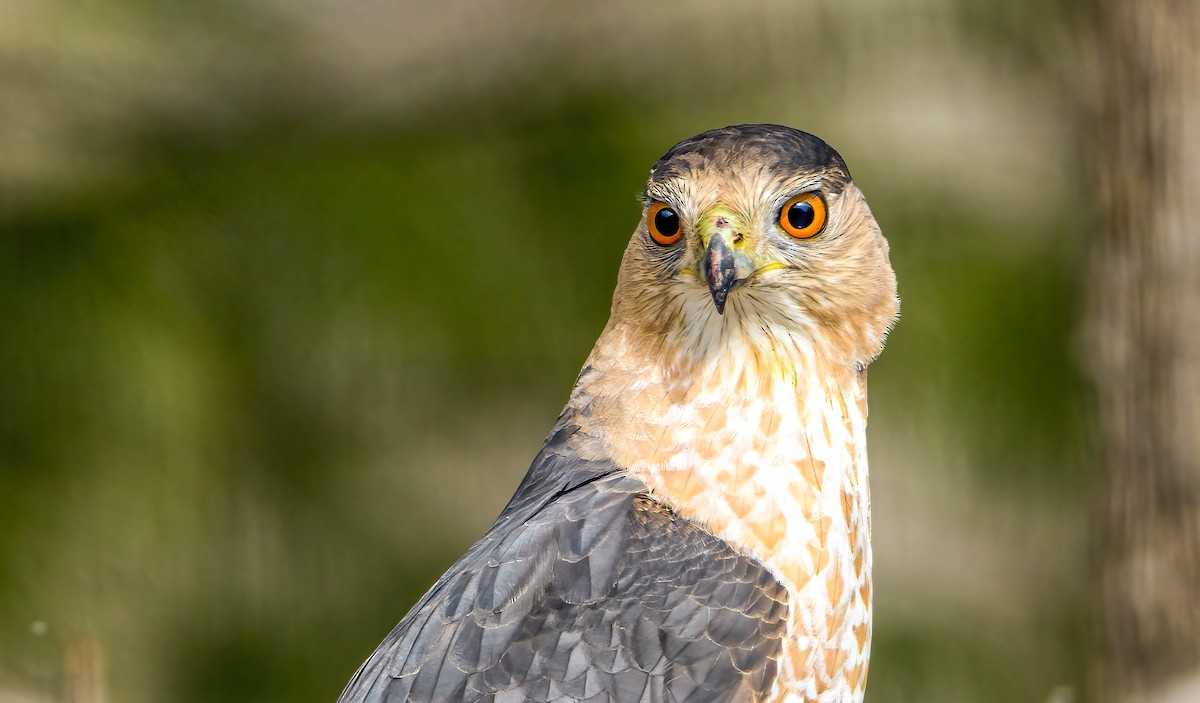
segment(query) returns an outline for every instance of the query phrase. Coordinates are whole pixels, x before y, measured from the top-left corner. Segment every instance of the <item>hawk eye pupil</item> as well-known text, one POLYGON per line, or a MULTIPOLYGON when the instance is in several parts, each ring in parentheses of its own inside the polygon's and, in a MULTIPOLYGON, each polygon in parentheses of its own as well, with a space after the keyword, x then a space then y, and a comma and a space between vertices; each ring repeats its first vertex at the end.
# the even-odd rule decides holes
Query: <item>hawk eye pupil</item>
POLYGON ((789 209, 787 215, 788 221, 792 226, 798 230, 802 230, 808 227, 814 222, 816 214, 812 205, 808 202, 801 202, 794 203, 789 209))
POLYGON ((666 237, 672 236, 678 232, 679 228, 679 219, 677 213, 673 210, 669 208, 662 208, 654 215, 654 226, 660 234, 666 237))

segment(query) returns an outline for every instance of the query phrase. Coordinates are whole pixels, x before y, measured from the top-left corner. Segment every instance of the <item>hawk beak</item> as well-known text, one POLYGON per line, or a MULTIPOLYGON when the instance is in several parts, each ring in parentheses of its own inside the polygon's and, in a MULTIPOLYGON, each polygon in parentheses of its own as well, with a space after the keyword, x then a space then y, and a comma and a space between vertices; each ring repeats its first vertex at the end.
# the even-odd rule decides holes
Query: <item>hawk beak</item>
POLYGON ((729 293, 743 283, 752 275, 756 267, 751 259, 741 251, 744 238, 739 221, 734 214, 719 206, 701 215, 700 236, 706 245, 701 264, 701 274, 708 286, 715 306, 719 314, 723 314, 729 293))
POLYGON ((733 250, 724 237, 714 236, 710 241, 704 255, 702 266, 704 276, 707 283, 715 305, 719 314, 723 314, 727 297, 736 280, 734 257, 733 250))

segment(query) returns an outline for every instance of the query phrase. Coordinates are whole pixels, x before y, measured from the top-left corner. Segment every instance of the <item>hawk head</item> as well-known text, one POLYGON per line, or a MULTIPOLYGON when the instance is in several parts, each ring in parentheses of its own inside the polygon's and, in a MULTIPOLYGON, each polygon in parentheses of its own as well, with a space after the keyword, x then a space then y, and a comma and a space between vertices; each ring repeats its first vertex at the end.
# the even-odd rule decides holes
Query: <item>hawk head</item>
POLYGON ((777 125, 738 125, 705 132, 675 145, 652 168, 644 196, 642 217, 624 255, 613 305, 613 324, 625 325, 647 344, 700 359, 733 344, 749 345, 762 359, 801 356, 862 368, 878 354, 898 311, 895 277, 888 259, 888 245, 839 153, 809 133, 777 125))

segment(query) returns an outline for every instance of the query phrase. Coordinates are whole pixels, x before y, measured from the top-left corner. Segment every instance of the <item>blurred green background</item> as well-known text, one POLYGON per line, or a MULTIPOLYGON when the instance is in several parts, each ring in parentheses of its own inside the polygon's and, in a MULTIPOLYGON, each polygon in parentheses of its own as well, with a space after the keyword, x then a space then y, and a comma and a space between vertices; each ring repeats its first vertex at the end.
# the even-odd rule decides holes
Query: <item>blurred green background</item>
POLYGON ((535 455, 606 317, 619 257, 640 212, 636 199, 650 165, 676 141, 708 128, 742 122, 781 122, 819 134, 842 152, 890 240, 904 305, 901 322, 871 374, 871 448, 876 558, 876 631, 867 701, 929 703, 1084 699, 1091 649, 1087 516, 1094 481, 1078 333, 1087 224, 1076 148, 1078 51, 1070 1, 995 3, 974 0, 604 3, 275 0, 202 2, 0 0, 0 701, 328 701, 428 585, 491 523, 535 455))

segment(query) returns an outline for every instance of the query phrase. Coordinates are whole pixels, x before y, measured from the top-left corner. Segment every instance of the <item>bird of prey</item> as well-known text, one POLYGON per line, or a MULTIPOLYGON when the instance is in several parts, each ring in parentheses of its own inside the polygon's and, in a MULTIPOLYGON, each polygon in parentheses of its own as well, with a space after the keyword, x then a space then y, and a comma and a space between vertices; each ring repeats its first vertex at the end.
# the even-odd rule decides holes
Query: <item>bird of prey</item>
POLYGON ((867 674, 871 629, 871 524, 866 447, 866 367, 880 352, 899 309, 887 243, 839 153, 814 135, 777 125, 739 125, 705 132, 675 145, 651 168, 640 219, 622 259, 608 323, 580 373, 567 404, 524 479, 494 525, 417 603, 356 673, 340 697, 343 703, 574 701, 641 703, 746 701, 861 702, 867 674))

